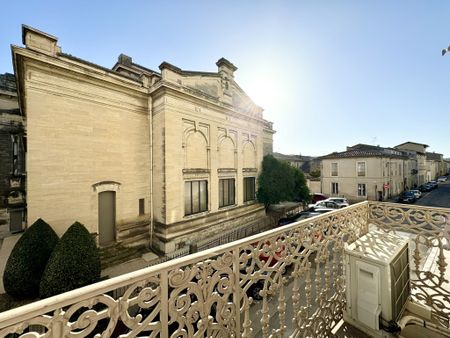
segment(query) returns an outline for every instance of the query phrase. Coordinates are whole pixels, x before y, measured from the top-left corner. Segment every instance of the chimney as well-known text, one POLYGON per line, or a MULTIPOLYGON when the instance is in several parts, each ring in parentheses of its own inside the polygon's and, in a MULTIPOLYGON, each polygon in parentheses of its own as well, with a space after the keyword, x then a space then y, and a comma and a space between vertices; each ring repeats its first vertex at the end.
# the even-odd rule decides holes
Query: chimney
POLYGON ((127 66, 131 66, 132 64, 132 57, 128 56, 124 54, 120 54, 118 58, 118 63, 127 66))
POLYGON ((233 79, 234 77, 234 70, 235 72, 238 68, 231 63, 231 62, 226 59, 222 57, 216 63, 216 64, 218 67, 218 73, 221 75, 230 79, 233 79))
POLYGON ((58 39, 51 35, 26 25, 22 25, 22 43, 29 49, 46 54, 50 56, 57 56, 57 54, 61 52, 61 48, 57 44, 58 39))

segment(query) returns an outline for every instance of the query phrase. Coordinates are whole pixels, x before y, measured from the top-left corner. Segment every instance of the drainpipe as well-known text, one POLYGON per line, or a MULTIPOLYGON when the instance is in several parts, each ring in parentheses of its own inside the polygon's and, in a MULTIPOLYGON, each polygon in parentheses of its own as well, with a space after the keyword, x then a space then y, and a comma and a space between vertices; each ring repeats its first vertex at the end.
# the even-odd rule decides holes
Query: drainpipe
POLYGON ((150 85, 151 87, 150 78, 146 75, 142 73, 141 78, 144 86, 147 90, 147 102, 149 133, 149 144, 150 166, 150 230, 149 228, 150 236, 150 247, 153 251, 153 233, 154 223, 153 200, 153 132, 152 109, 152 98, 150 94, 150 85))

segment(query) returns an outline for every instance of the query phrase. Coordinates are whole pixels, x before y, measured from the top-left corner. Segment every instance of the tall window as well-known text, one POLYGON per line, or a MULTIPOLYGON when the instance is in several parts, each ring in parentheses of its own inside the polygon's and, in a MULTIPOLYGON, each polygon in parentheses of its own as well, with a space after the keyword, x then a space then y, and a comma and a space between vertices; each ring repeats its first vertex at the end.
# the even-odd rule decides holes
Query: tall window
POLYGON ((337 182, 333 182, 331 183, 332 185, 332 194, 337 194, 339 193, 339 189, 338 184, 337 182))
POLYGON ((235 179, 220 179, 219 182, 219 207, 223 207, 236 204, 235 203, 235 179))
POLYGON ((202 180, 200 181, 193 181, 185 182, 185 215, 189 215, 209 210, 208 209, 208 201, 207 180, 202 180))
POLYGON ((144 215, 145 213, 145 199, 143 198, 141 199, 139 199, 139 215, 144 215))
POLYGON ((255 199, 255 177, 248 177, 244 178, 244 202, 250 201, 255 199))
POLYGON ((21 135, 15 134, 11 134, 12 148, 12 166, 11 170, 13 175, 19 175, 23 173, 25 169, 24 162, 25 161, 24 146, 23 140, 21 135))
POLYGON ((331 163, 331 176, 338 176, 338 163, 331 163))
POLYGON ((364 162, 357 162, 357 176, 365 176, 366 174, 366 163, 364 162))
POLYGON ((358 196, 366 196, 366 184, 358 184, 358 196))

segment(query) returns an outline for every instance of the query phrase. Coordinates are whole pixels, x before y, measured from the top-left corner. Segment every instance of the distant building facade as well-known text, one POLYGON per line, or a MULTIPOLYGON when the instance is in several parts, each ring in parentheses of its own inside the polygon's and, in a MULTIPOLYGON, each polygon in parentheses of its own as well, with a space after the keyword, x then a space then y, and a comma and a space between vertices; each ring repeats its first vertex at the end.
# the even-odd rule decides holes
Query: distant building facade
POLYGON ((12 216, 12 220, 8 220, 12 231, 20 231, 23 227, 25 220, 25 208, 26 202, 25 187, 26 183, 25 162, 25 144, 26 146, 24 123, 19 107, 17 95, 15 75, 6 73, 0 75, 0 208, 7 208, 12 216))
POLYGON ((337 152, 321 157, 322 163, 322 174, 321 181, 323 193, 330 196, 343 196, 354 202, 365 200, 384 200, 401 192, 405 187, 404 173, 405 162, 408 158, 400 151, 393 149, 367 145, 363 144, 359 144, 352 147, 348 147, 346 151, 342 152, 337 152))
POLYGON ((417 174, 416 172, 417 177, 416 184, 420 185, 428 181, 427 177, 427 173, 426 150, 429 146, 425 144, 423 144, 409 141, 396 146, 393 148, 407 152, 411 159, 416 161, 417 165, 416 166, 417 174))
POLYGON ((321 157, 322 162, 321 193, 332 196, 343 196, 354 202, 364 200, 385 200, 396 196, 402 191, 416 187, 428 181, 433 180, 446 172, 446 165, 442 154, 425 152, 428 145, 412 142, 406 142, 392 148, 361 144, 349 147, 343 152, 337 152, 321 157))
POLYGON ((443 154, 432 152, 431 153, 427 152, 426 154, 427 172, 427 179, 428 181, 437 179, 440 176, 444 175, 447 171, 445 162, 443 158, 443 154))
POLYGON ((130 244, 151 240, 156 248, 167 253, 209 236, 259 221, 265 217, 264 207, 255 201, 256 181, 263 155, 272 151, 272 123, 263 119, 262 108, 254 104, 234 80, 235 66, 223 57, 217 62, 218 72, 185 71, 164 61, 157 72, 134 63, 130 56, 121 55, 113 69, 107 69, 64 53, 57 44, 57 38, 29 27, 23 26, 23 42, 25 47, 12 47, 22 113, 26 116, 27 132, 27 176, 28 224, 41 217, 51 224, 60 235, 76 220, 85 224, 91 232, 96 234, 100 245, 121 241, 130 244))
POLYGON ((274 152, 273 155, 278 160, 287 162, 292 166, 301 170, 306 174, 308 174, 312 171, 316 170, 320 170, 320 161, 315 157, 310 156, 294 155, 286 155, 278 152, 274 152))

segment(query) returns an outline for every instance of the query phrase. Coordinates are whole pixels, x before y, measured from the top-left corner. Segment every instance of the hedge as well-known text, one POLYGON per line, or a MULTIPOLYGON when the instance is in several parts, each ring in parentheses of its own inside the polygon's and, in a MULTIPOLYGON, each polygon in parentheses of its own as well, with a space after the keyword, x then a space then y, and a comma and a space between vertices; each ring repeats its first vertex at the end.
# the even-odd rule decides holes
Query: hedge
POLYGON ((7 261, 3 277, 4 286, 6 293, 17 299, 35 298, 39 296, 39 289, 41 278, 46 267, 48 261, 59 239, 54 230, 43 219, 37 219, 24 233, 14 247, 7 261))
POLYGON ((96 244, 94 240, 82 223, 75 222, 65 233, 55 248, 49 260, 41 281, 40 286, 39 297, 44 298, 68 291, 99 281, 101 272, 100 260, 96 244))

